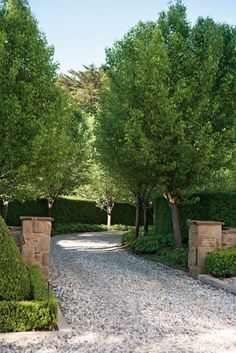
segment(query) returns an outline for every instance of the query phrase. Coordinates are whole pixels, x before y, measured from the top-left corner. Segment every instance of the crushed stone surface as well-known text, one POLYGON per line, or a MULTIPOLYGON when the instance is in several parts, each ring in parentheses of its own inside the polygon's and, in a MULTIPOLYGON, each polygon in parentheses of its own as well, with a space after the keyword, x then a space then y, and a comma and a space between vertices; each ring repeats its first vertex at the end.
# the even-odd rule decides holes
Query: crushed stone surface
POLYGON ((99 233, 87 233, 56 236, 52 237, 51 271, 50 284, 52 289, 59 301, 60 307, 69 325, 72 329, 72 333, 63 335, 42 337, 36 335, 23 338, 0 338, 0 353, 16 352, 25 353, 58 353, 62 352, 95 353, 224 353, 236 353, 236 297, 232 294, 206 286, 202 286, 199 282, 189 277, 183 272, 163 267, 133 255, 120 247, 119 244, 122 232, 99 233))

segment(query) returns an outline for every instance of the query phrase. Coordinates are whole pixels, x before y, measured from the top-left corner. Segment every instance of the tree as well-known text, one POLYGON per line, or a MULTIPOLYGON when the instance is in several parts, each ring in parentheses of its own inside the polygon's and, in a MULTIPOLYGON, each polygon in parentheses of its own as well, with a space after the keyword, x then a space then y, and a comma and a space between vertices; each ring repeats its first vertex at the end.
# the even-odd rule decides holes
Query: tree
MULTIPOLYGON (((112 75, 112 68, 108 67, 106 72, 107 76, 107 82, 105 82, 100 95, 100 110, 96 120, 95 134, 96 138, 96 146, 100 161, 103 166, 108 169, 115 180, 119 180, 119 182, 123 187, 131 192, 135 199, 136 210, 135 231, 136 238, 139 234, 141 210, 144 199, 148 197, 151 189, 151 180, 150 169, 145 166, 145 162, 141 155, 137 153, 138 140, 136 147, 129 143, 129 120, 130 116, 123 104, 126 98, 128 84, 121 87, 119 74, 112 75)), ((131 85, 133 80, 130 81, 131 85)))
POLYGON ((0 192, 4 199, 8 200, 12 198, 21 198, 22 194, 22 186, 28 184, 28 179, 29 167, 32 163, 35 148, 39 143, 39 137, 45 125, 50 123, 54 119, 55 115, 60 114, 61 107, 60 96, 60 89, 56 87, 57 73, 57 66, 53 62, 53 48, 48 46, 45 36, 38 30, 37 23, 30 11, 27 1, 21 0, 5 0, 0 3, 0 113, 1 120, 0 141, 0 192))
POLYGON ((182 243, 177 206, 181 196, 208 187, 216 182, 221 170, 231 163, 234 144, 233 124, 235 120, 236 66, 236 30, 228 25, 215 24, 213 20, 199 18, 195 26, 191 26, 187 20, 185 7, 178 1, 170 7, 167 13, 161 13, 157 22, 140 23, 134 28, 120 41, 107 51, 106 60, 106 74, 108 78, 108 88, 103 90, 101 101, 101 113, 99 121, 98 133, 101 153, 106 163, 120 175, 125 175, 133 183, 133 177, 148 189, 155 187, 165 195, 171 210, 176 246, 181 247, 182 243), (108 148, 108 137, 113 150, 108 148))
POLYGON ((93 64, 88 66, 84 66, 85 70, 81 71, 70 70, 68 75, 61 75, 58 80, 58 84, 63 88, 69 93, 73 100, 78 106, 82 112, 88 115, 95 115, 97 111, 98 107, 98 91, 101 85, 103 77, 103 70, 100 68, 96 68, 93 64))
MULTIPOLYGON (((91 134, 85 118, 80 114, 67 106, 67 110, 64 109, 63 119, 57 120, 55 118, 53 125, 46 127, 44 134, 44 138, 40 138, 39 144, 35 158, 37 162, 37 175, 34 174, 30 177, 35 188, 35 194, 39 196, 47 199, 48 205, 48 215, 51 216, 52 209, 55 202, 59 196, 69 194, 81 185, 87 182, 88 178, 91 151, 90 140, 91 134)), ((66 108, 67 101, 64 102, 66 108)))
POLYGON ((119 181, 112 176, 109 170, 105 169, 103 165, 99 162, 97 158, 93 158, 90 173, 89 181, 86 185, 81 187, 77 190, 77 194, 87 199, 91 199, 95 201, 98 207, 99 207, 105 211, 107 216, 107 225, 108 227, 112 225, 112 212, 116 202, 133 202, 131 195, 129 193, 119 181))

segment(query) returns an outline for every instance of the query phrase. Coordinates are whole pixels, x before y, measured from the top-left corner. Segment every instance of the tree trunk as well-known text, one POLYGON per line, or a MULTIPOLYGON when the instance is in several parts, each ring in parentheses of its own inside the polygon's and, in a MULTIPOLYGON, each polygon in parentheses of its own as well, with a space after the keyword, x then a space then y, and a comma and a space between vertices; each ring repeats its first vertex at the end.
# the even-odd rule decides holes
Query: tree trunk
POLYGON ((9 201, 5 198, 3 198, 3 217, 5 221, 6 221, 8 213, 9 203, 9 201))
POLYGON ((112 213, 108 211, 107 214, 107 226, 110 227, 111 225, 111 221, 112 213))
POLYGON ((48 200, 48 217, 52 217, 52 210, 54 202, 54 199, 53 199, 49 197, 48 200))
POLYGON ((143 213, 144 219, 144 232, 145 234, 148 233, 148 229, 149 225, 148 221, 149 221, 148 217, 149 213, 149 203, 146 199, 143 204, 143 209, 144 215, 143 213))
POLYGON ((139 196, 137 199, 136 212, 135 229, 135 237, 138 238, 139 234, 140 222, 141 210, 142 204, 141 199, 139 196))
POLYGON ((181 248, 182 246, 182 238, 179 220, 179 215, 178 211, 177 202, 176 198, 174 197, 169 193, 167 193, 167 198, 169 206, 171 210, 172 223, 174 236, 175 238, 175 244, 177 248, 181 248))

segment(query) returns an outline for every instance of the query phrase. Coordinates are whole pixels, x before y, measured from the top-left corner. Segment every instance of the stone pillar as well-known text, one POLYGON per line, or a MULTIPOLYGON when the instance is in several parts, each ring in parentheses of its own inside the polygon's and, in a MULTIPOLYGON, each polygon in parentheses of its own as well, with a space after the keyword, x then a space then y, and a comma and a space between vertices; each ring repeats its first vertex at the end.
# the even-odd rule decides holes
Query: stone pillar
POLYGON ((49 266, 50 244, 50 240, 52 224, 53 219, 49 217, 20 217, 22 224, 22 256, 25 262, 31 264, 36 264, 40 266, 45 277, 48 279, 49 273, 49 266))
POLYGON ((222 228, 223 222, 209 221, 189 221, 189 259, 188 257, 189 274, 194 277, 197 277, 198 274, 202 272, 204 261, 207 254, 217 248, 221 248, 222 238, 222 228))

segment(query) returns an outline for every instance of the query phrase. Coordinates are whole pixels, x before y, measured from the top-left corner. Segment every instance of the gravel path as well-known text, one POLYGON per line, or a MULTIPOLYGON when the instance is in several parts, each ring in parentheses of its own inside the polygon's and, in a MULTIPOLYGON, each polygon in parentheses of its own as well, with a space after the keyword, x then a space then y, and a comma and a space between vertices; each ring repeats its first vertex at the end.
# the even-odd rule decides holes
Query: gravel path
POLYGON ((236 353, 236 296, 200 284, 179 271, 168 269, 135 256, 118 247, 121 233, 85 233, 78 235, 57 236, 52 238, 52 266, 51 285, 59 300, 62 311, 73 330, 72 335, 68 335, 43 339, 38 337, 1 342, 0 353, 17 352, 25 352, 53 353, 64 352, 93 353, 159 353, 236 353))

